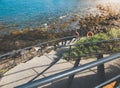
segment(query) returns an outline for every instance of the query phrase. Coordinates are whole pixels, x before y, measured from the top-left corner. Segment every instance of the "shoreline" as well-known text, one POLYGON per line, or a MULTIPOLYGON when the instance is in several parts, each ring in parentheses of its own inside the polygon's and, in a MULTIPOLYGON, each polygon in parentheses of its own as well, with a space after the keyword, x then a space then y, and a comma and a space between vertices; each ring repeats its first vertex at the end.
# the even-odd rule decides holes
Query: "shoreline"
POLYGON ((84 10, 80 9, 80 10, 76 12, 76 10, 74 13, 74 11, 71 13, 63 15, 60 16, 51 20, 51 17, 48 18, 48 21, 47 21, 43 23, 44 22, 40 23, 42 22, 36 22, 41 24, 33 25, 30 24, 32 23, 30 22, 23 22, 22 25, 23 23, 28 26, 21 25, 21 23, 13 23, 11 24, 2 22, 1 20, 0 25, 0 34, 4 35, 3 34, 5 33, 6 34, 11 32, 14 31, 18 30, 19 31, 26 29, 34 29, 44 27, 44 24, 50 25, 56 22, 59 22, 61 19, 62 16, 64 18, 62 20, 66 19, 69 20, 73 18, 71 17, 78 16, 79 18, 83 18, 87 15, 92 14, 93 15, 94 13, 94 17, 96 15, 101 15, 101 13, 98 8, 99 5, 102 5, 103 7, 107 6, 105 7, 110 6, 112 6, 114 8, 119 9, 120 12, 119 4, 120 4, 120 3, 118 0, 119 3, 117 3, 116 4, 117 0, 114 1, 110 0, 106 0, 108 1, 101 0, 103 1, 97 1, 97 3, 94 8, 90 7, 82 9, 84 10), (31 23, 29 24, 27 23, 31 23), (49 21, 50 20, 52 21, 49 21), (2 31, 4 32, 1 32, 2 31))
POLYGON ((50 24, 49 25, 45 23, 41 27, 35 28, 28 28, 21 30, 12 30, 7 34, 6 34, 1 37, 0 38, 1 46, 5 46, 1 48, 0 47, 1 52, 0 50, 1 53, 5 53, 5 52, 14 50, 28 46, 36 44, 40 42, 43 42, 48 41, 53 39, 67 36, 72 35, 73 35, 74 30, 78 29, 81 34, 81 36, 85 36, 85 33, 90 30, 94 30, 95 27, 102 29, 105 27, 107 27, 107 29, 115 28, 119 28, 120 30, 120 13, 117 13, 120 11, 115 12, 114 8, 110 6, 98 5, 96 9, 92 8, 89 8, 87 13, 83 15, 82 16, 79 12, 73 15, 69 16, 70 15, 60 16, 58 20, 59 21, 53 22, 50 24), (97 10, 99 11, 96 11, 97 10), (12 43, 9 43, 10 42, 12 43))

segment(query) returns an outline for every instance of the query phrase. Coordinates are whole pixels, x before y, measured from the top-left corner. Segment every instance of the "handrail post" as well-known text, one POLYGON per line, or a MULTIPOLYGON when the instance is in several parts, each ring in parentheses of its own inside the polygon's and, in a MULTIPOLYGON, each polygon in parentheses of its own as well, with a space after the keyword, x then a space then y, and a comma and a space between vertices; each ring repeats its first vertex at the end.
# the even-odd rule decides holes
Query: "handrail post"
MULTIPOLYGON (((69 75, 67 87, 65 88, 71 88, 73 79, 74 79, 75 74, 74 74, 70 76, 69 75)), ((73 69, 79 66, 79 65, 81 58, 80 56, 78 59, 77 58, 74 64, 73 69)))
POLYGON ((54 46, 54 50, 56 51, 56 43, 54 46))
POLYGON ((67 41, 68 40, 64 40, 64 45, 66 45, 67 41))
POLYGON ((41 49, 38 49, 37 54, 39 58, 43 53, 42 48, 42 47, 39 48, 41 49))
POLYGON ((69 51, 68 62, 71 58, 71 44, 69 47, 69 51))
POLYGON ((13 66, 17 65, 16 64, 16 57, 14 55, 13 60, 13 66))
POLYGON ((62 41, 62 47, 64 44, 63 39, 62 41))
MULTIPOLYGON (((97 71, 100 83, 105 81, 106 80, 105 73, 104 64, 99 65, 97 67, 97 71)), ((103 56, 104 55, 100 54, 96 56, 98 57, 97 58, 98 60, 103 58, 103 56)))

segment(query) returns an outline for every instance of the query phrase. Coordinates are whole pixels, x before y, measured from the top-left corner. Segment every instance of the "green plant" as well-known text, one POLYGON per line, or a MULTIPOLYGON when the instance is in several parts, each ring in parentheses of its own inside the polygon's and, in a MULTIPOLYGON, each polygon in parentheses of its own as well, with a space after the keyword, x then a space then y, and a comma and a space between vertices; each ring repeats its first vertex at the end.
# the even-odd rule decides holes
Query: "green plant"
MULTIPOLYGON (((100 33, 95 35, 91 37, 84 37, 80 39, 80 40, 75 43, 76 46, 73 46, 71 50, 71 56, 73 57, 72 60, 74 60, 73 58, 80 56, 81 57, 86 57, 93 56, 97 54, 112 53, 120 51, 120 41, 104 42, 98 42, 101 41, 108 40, 112 38, 117 38, 115 37, 119 38, 120 36, 119 37, 120 33, 120 30, 112 29, 114 30, 111 30, 107 33, 100 33)), ((67 52, 63 54, 63 58, 66 59, 69 55, 70 51, 68 52, 67 50, 67 52)))
POLYGON ((118 29, 112 28, 108 33, 110 38, 120 38, 120 29, 118 29))

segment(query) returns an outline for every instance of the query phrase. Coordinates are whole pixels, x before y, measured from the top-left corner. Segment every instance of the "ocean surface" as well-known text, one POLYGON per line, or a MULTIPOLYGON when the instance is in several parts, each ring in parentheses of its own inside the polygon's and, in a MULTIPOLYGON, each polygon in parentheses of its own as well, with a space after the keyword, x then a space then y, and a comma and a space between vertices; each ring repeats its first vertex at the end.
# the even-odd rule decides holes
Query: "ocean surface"
POLYGON ((100 0, 0 0, 0 24, 9 25, 8 27, 12 27, 12 26, 19 29, 20 27, 20 29, 28 27, 36 27, 41 25, 42 24, 51 22, 55 20, 61 16, 67 15, 69 14, 73 14, 82 10, 85 10, 87 8, 95 7, 97 3, 100 0))

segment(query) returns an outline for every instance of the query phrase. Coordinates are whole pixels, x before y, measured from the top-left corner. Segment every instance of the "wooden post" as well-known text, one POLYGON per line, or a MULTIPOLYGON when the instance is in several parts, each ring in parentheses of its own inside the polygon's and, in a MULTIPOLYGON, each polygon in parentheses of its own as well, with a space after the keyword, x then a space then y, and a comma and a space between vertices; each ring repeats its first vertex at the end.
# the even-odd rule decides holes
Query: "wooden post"
MULTIPOLYGON (((100 83, 101 83, 105 81, 106 80, 105 73, 104 64, 100 64, 102 65, 98 65, 97 70, 98 75, 100 80, 99 79, 100 83)), ((102 56, 101 54, 97 56, 97 58, 98 60, 103 58, 103 54, 102 56)))

